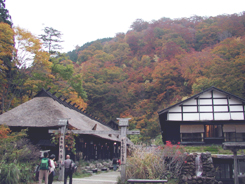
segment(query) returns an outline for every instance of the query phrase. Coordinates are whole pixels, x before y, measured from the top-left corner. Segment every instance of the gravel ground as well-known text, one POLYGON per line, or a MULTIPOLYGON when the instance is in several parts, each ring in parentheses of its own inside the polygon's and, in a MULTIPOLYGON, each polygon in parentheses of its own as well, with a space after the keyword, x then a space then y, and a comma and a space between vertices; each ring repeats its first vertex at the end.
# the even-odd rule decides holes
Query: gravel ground
MULTIPOLYGON (((112 172, 108 172, 97 174, 93 174, 92 176, 83 178, 73 178, 73 179, 72 183, 75 184, 115 184, 117 183, 117 179, 120 175, 120 172, 118 171, 110 171, 112 172)), ((56 181, 52 183, 55 184, 62 184, 65 182, 61 181, 56 181)), ((68 177, 67 184, 69 184, 69 179, 68 177)))

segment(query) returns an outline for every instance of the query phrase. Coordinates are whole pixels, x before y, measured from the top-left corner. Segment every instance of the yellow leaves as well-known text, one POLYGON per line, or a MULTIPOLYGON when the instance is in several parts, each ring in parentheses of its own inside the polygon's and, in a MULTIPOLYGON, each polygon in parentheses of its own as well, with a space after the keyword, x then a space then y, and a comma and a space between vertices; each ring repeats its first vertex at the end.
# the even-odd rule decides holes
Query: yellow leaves
POLYGON ((10 26, 9 24, 4 23, 0 23, 0 58, 8 56, 9 57, 11 57, 13 52, 14 46, 13 48, 14 44, 14 39, 13 41, 14 32, 10 26))
POLYGON ((102 62, 111 61, 113 61, 114 57, 112 54, 108 54, 100 50, 96 50, 95 53, 94 58, 95 58, 102 62))
POLYGON ((12 130, 8 129, 10 128, 4 125, 0 125, 0 139, 2 139, 7 138, 9 134, 11 131, 12 130))
POLYGON ((53 79, 55 79, 55 76, 51 74, 48 74, 48 78, 53 79))
POLYGON ((19 27, 15 27, 17 28, 14 28, 15 32, 15 36, 17 53, 17 58, 19 65, 18 67, 27 67, 34 63, 38 63, 42 62, 45 66, 50 66, 50 64, 48 64, 49 56, 49 54, 48 53, 41 50, 42 48, 42 44, 40 40, 35 36, 28 31, 23 29, 19 27))
POLYGON ((4 64, 3 60, 0 59, 0 69, 3 70, 7 70, 7 68, 4 64))
POLYGON ((76 92, 69 92, 69 99, 66 101, 72 101, 72 103, 76 103, 76 107, 79 106, 79 110, 81 108, 83 108, 84 111, 87 107, 87 103, 85 102, 84 101, 81 97, 78 97, 78 93, 76 92))
POLYGON ((35 63, 33 64, 41 65, 46 71, 50 73, 51 71, 52 62, 50 61, 49 60, 50 56, 49 53, 48 53, 44 51, 38 51, 38 53, 37 51, 33 61, 35 63))

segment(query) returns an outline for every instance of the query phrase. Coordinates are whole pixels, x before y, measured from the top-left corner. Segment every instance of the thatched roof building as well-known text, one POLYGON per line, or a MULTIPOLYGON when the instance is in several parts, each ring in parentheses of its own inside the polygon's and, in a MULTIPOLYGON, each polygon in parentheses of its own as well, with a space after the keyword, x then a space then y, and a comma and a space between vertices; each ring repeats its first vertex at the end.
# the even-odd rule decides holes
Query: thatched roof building
MULTIPOLYGON (((114 156, 118 157, 120 154, 120 140, 119 135, 114 135, 110 133, 116 130, 114 125, 114 130, 107 124, 101 121, 97 118, 79 108, 75 104, 71 105, 70 102, 66 103, 66 99, 62 100, 62 96, 56 98, 55 93, 51 94, 48 90, 42 89, 34 98, 18 106, 11 110, 0 115, 0 124, 4 124, 10 127, 14 131, 18 131, 21 129, 28 128, 28 135, 30 140, 35 144, 39 145, 43 149, 49 149, 53 153, 58 154, 58 150, 57 146, 51 143, 52 134, 48 130, 58 130, 62 125, 60 123, 65 121, 68 129, 82 131, 93 131, 95 132, 85 134, 81 133, 76 139, 76 149, 79 157, 87 160, 92 159, 110 159, 114 156), (95 133, 99 131, 107 132, 107 134, 95 133)), ((127 143, 129 144, 133 144, 128 138, 127 143)))
MULTIPOLYGON (((108 131, 113 130, 104 123, 94 119, 85 114, 84 112, 76 108, 68 103, 53 95, 43 88, 34 98, 24 103, 5 113, 0 116, 0 124, 6 124, 7 126, 14 127, 60 127, 59 122, 60 119, 68 119, 68 129, 85 130, 92 130, 95 126, 97 131, 108 131)), ((118 136, 112 135, 106 135, 102 134, 98 137, 115 141, 119 141, 118 136)))

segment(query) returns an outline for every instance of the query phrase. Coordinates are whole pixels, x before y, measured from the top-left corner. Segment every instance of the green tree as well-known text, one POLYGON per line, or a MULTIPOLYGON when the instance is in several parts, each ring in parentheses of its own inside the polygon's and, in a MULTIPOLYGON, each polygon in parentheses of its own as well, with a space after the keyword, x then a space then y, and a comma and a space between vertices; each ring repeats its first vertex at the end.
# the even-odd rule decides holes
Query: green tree
POLYGON ((37 73, 43 75, 48 73, 49 68, 50 64, 49 60, 49 53, 41 51, 41 44, 40 40, 27 31, 18 27, 14 28, 15 34, 15 49, 13 46, 13 31, 8 24, 0 23, 1 30, 0 34, 4 34, 0 38, 2 40, 4 47, 1 48, 5 50, 0 53, 4 54, 0 62, 2 63, 1 68, 2 68, 1 73, 1 84, 2 88, 0 89, 1 95, 1 113, 6 111, 22 102, 24 96, 29 94, 30 95, 32 91, 35 91, 35 86, 39 81, 39 77, 37 81, 37 73), (9 57, 8 61, 5 57, 9 57), (32 80, 35 78, 35 82, 32 80))
POLYGON ((6 108, 6 103, 8 103, 7 97, 9 97, 9 95, 15 86, 13 81, 14 81, 17 71, 16 65, 15 64, 12 60, 13 53, 14 49, 14 39, 13 41, 14 36, 14 32, 10 25, 2 22, 1 24, 0 22, 0 46, 1 44, 0 51, 0 90, 1 108, 0 106, 1 111, 0 113, 4 112, 6 108))
POLYGON ((3 22, 9 24, 12 28, 12 23, 13 25, 11 18, 10 14, 9 16, 9 12, 6 8, 5 10, 5 0, 0 0, 0 22, 3 22))
POLYGON ((87 96, 85 91, 83 88, 83 81, 82 76, 80 72, 77 68, 74 67, 74 65, 71 60, 69 60, 67 56, 64 54, 57 54, 59 55, 50 59, 50 60, 52 64, 51 67, 51 71, 47 79, 46 80, 45 87, 51 87, 54 92, 56 92, 60 93, 64 95, 69 99, 70 95, 75 93, 77 94, 77 98, 80 97, 84 100, 86 100, 87 96))

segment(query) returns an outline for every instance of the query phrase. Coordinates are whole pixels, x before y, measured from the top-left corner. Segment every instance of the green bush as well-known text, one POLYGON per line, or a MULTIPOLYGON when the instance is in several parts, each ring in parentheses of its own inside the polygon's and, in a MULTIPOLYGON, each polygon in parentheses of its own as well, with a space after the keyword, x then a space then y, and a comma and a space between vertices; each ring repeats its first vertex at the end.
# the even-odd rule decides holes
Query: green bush
POLYGON ((0 181, 1 181, 0 183, 3 184, 17 184, 19 183, 20 171, 16 165, 15 163, 11 163, 9 164, 2 164, 1 167, 1 176, 0 181))
POLYGON ((25 138, 26 134, 26 130, 20 132, 12 133, 11 132, 8 127, 4 126, 0 126, 0 131, 4 132, 4 134, 1 134, 0 141, 0 168, 1 172, 0 177, 0 184, 12 184, 29 183, 34 181, 34 169, 39 161, 40 149, 32 144, 31 144, 29 140, 25 138))

